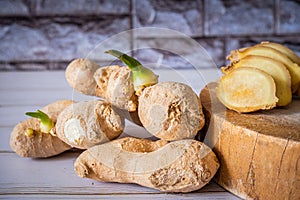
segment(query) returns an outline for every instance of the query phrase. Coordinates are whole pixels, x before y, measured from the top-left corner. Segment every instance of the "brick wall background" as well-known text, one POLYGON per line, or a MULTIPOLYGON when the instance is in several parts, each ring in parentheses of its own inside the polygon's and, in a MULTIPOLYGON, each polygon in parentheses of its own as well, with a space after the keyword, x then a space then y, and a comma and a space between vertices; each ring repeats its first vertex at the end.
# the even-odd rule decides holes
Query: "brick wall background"
MULTIPOLYGON (((63 70, 72 59, 86 56, 95 46, 105 39, 119 32, 135 28, 148 27, 161 27, 170 28, 186 34, 194 39, 202 45, 219 67, 224 64, 226 55, 233 49, 239 48, 257 43, 266 40, 278 42, 286 45, 300 55, 300 1, 294 0, 247 0, 243 1, 237 0, 190 0, 186 1, 172 0, 88 0, 0 0, 0 70, 63 70)), ((177 56, 158 50, 149 50, 143 53, 135 52, 135 56, 142 60, 155 62, 158 57, 163 56, 164 62, 175 68, 184 68, 190 66, 180 63, 177 56)), ((153 38, 148 38, 141 35, 137 37, 131 37, 126 41, 121 42, 120 45, 131 47, 136 40, 146 43, 153 42, 153 38)), ((165 40, 173 42, 176 38, 171 36, 165 40)))

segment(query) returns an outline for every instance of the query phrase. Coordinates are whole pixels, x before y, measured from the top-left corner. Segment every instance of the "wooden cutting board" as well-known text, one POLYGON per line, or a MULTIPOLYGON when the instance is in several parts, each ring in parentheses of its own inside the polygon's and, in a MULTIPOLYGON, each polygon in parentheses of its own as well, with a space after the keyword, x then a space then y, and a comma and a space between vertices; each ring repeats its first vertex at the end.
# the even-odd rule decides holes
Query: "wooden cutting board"
POLYGON ((215 181, 221 186, 240 197, 248 199, 300 199, 300 100, 295 98, 287 108, 278 108, 267 111, 262 111, 246 114, 242 114, 226 109, 218 100, 215 93, 216 83, 212 83, 202 90, 200 96, 207 119, 205 142, 209 144, 217 155, 221 164, 220 168, 215 177, 215 181))

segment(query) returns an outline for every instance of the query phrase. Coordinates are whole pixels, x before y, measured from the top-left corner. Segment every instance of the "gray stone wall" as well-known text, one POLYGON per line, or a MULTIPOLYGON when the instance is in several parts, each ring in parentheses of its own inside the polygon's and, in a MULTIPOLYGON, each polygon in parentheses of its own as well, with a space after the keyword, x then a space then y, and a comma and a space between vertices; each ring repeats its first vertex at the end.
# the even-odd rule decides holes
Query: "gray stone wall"
MULTIPOLYGON (((267 40, 284 44, 300 54, 300 2, 296 0, 226 0, 188 0, 184 1, 176 0, 74 0, 0 0, 0 70, 63 70, 72 59, 86 56, 94 49, 96 45, 119 32, 135 28, 152 27, 170 28, 181 32, 193 38, 203 46, 219 67, 225 63, 225 57, 232 50, 267 40)), ((137 51, 133 54, 142 61, 155 62, 162 55, 166 64, 175 68, 187 68, 192 66, 179 60, 178 56, 162 51, 154 49, 142 52, 137 51)), ((125 41, 120 42, 120 46, 131 48, 136 41, 144 43, 155 42, 153 38, 144 37, 140 35, 130 37, 125 41)), ((177 39, 169 35, 165 40, 171 42, 177 39)), ((105 63, 105 58, 99 57, 98 61, 105 63)))

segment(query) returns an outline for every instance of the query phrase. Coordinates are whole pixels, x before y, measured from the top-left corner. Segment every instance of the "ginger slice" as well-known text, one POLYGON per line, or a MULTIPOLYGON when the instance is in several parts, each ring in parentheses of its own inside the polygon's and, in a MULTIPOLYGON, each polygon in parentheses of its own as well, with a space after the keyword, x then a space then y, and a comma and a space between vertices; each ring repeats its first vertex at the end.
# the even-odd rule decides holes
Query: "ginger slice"
POLYGON ((272 77, 268 74, 259 69, 248 67, 241 67, 233 70, 225 76, 221 77, 217 90, 217 96, 220 101, 228 108, 236 111, 242 113, 251 112, 259 110, 266 110, 271 109, 275 107, 279 99, 275 96, 276 90, 275 82, 272 77))
POLYGON ((285 66, 280 62, 270 58, 262 56, 256 56, 250 55, 243 58, 238 62, 237 63, 233 63, 227 66, 222 68, 223 73, 227 74, 232 70, 236 68, 243 67, 253 67, 261 70, 271 75, 275 82, 276 88, 276 95, 279 99, 278 103, 277 101, 277 106, 285 106, 292 102, 291 82, 291 78, 289 73, 285 66))
MULTIPOLYGON (((293 51, 287 47, 278 43, 268 42, 269 41, 264 41, 257 45, 269 47, 277 50, 286 55, 292 62, 296 63, 299 67, 300 69, 300 57, 293 51)), ((300 84, 299 82, 298 90, 295 92, 293 93, 297 96, 300 96, 300 84)))
POLYGON ((255 55, 268 57, 275 60, 282 62, 285 65, 289 72, 291 76, 291 80, 292 84, 291 86, 293 94, 295 92, 296 92, 300 84, 300 67, 295 63, 290 60, 286 55, 275 49, 269 47, 263 46, 251 46, 253 47, 238 49, 240 50, 235 50, 231 51, 230 55, 227 56, 227 59, 234 63, 238 62, 243 58, 249 55, 255 55))
POLYGON ((300 57, 293 51, 287 47, 281 44, 277 43, 270 42, 266 41, 264 41, 257 45, 259 45, 273 48, 279 51, 284 54, 291 60, 299 65, 300 65, 300 57))

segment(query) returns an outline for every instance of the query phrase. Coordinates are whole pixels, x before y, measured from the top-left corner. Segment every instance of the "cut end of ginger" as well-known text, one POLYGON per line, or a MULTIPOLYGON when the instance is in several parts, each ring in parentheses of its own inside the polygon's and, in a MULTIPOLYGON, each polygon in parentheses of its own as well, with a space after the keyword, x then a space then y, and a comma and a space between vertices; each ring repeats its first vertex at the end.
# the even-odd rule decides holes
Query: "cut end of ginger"
POLYGON ((274 108, 279 99, 276 96, 276 88, 274 80, 270 75, 266 73, 261 70, 254 68, 246 67, 234 69, 229 73, 221 78, 217 90, 217 96, 220 101, 228 108, 236 111, 242 113, 253 112, 259 110, 266 110, 274 108))
POLYGON ((232 70, 236 68, 246 67, 250 67, 258 69, 263 71, 271 75, 274 80, 276 87, 276 95, 279 99, 278 103, 277 101, 277 106, 286 106, 291 103, 292 99, 291 82, 291 77, 288 70, 286 69, 285 65, 284 65, 280 62, 267 57, 261 56, 255 56, 251 55, 245 57, 238 62, 236 63, 232 63, 228 66, 222 67, 222 71, 224 74, 228 74, 232 70))

